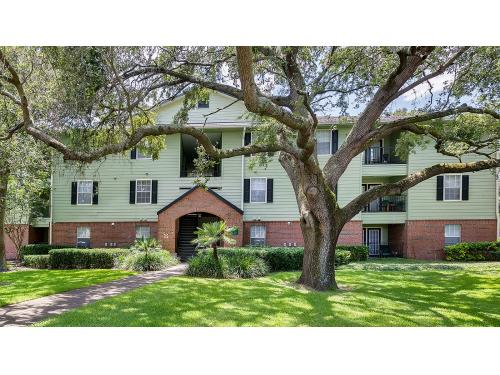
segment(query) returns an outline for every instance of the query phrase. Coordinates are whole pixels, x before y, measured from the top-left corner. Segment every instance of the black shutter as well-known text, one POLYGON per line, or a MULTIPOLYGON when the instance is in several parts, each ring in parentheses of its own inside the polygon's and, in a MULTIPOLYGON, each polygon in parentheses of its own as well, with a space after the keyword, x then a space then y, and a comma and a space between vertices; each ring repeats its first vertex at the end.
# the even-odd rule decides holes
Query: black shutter
MULTIPOLYGON (((244 137, 244 146, 247 146, 251 144, 251 133, 249 132, 245 132, 244 137)), ((249 155, 245 155, 245 157, 251 156, 249 155)))
POLYGON ((334 187, 334 192, 336 196, 336 200, 338 201, 338 185, 337 183, 334 187))
POLYGON ((244 179, 244 203, 249 203, 250 201, 250 179, 244 179))
POLYGON ((436 199, 442 201, 443 199, 443 190, 444 180, 444 176, 437 176, 437 195, 436 199))
POLYGON ((152 180, 152 195, 151 202, 152 204, 156 204, 157 203, 158 187, 158 180, 152 180))
POLYGON ((469 200, 469 176, 467 175, 462 175, 462 200, 469 200))
POLYGON ((76 205, 77 203, 77 182, 72 182, 71 187, 71 203, 72 205, 76 205))
POLYGON ((92 203, 93 205, 97 205, 98 203, 98 183, 97 181, 93 181, 93 190, 92 203))
POLYGON ((269 179, 268 177, 267 182, 267 203, 272 203, 273 201, 273 179, 269 179))
POLYGON ((133 148, 131 151, 131 159, 136 159, 136 148, 133 148))
POLYGON ((131 204, 135 204, 135 200, 136 186, 136 181, 130 181, 130 190, 129 203, 131 204))
POLYGON ((333 154, 337 152, 338 148, 338 130, 332 130, 332 137, 331 150, 331 154, 333 154))

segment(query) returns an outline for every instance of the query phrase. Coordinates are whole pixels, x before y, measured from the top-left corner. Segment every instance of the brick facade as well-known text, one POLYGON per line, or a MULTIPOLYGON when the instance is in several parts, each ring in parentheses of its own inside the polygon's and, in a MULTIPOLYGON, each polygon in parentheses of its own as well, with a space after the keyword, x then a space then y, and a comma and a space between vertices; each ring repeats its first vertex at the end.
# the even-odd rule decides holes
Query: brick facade
MULTIPOLYGON (((17 253, 16 248, 13 241, 10 238, 4 230, 4 242, 6 253, 6 259, 9 260, 13 260, 17 258, 17 253)), ((30 226, 26 224, 20 224, 16 225, 24 228, 24 236, 22 244, 24 245, 30 243, 29 238, 30 240, 30 226)), ((13 225, 9 225, 7 226, 11 226, 13 225)))
POLYGON ((241 228, 243 228, 243 216, 242 212, 228 202, 218 197, 216 193, 208 191, 202 188, 197 188, 190 191, 159 212, 158 217, 158 238, 164 248, 175 252, 177 244, 178 222, 180 217, 192 213, 206 213, 214 215, 222 219, 230 226, 234 226, 240 228, 239 234, 234 237, 236 241, 236 246, 241 246, 243 237, 241 228))
MULTIPOLYGON (((303 246, 304 243, 299 221, 246 221, 242 224, 244 225, 243 236, 243 244, 248 245, 250 242, 250 229, 251 225, 265 225, 266 229, 266 245, 271 246, 303 246)), ((362 244, 362 221, 351 221, 344 226, 339 239, 339 244, 353 244, 357 245, 362 244)))
POLYGON ((80 223, 72 222, 59 222, 53 224, 52 243, 71 246, 75 246, 77 238, 77 227, 82 226, 86 226, 90 227, 91 235, 90 241, 91 247, 106 247, 106 242, 108 247, 110 242, 115 242, 117 247, 126 247, 130 245, 135 241, 136 229, 137 226, 150 226, 151 237, 157 237, 157 222, 144 222, 138 221, 136 222, 84 222, 80 223))
POLYGON ((497 225, 496 220, 427 220, 411 221, 406 221, 405 232, 403 236, 405 244, 403 252, 403 257, 428 260, 435 260, 444 259, 444 228, 445 224, 461 224, 461 242, 495 241, 496 237, 496 229, 497 225))

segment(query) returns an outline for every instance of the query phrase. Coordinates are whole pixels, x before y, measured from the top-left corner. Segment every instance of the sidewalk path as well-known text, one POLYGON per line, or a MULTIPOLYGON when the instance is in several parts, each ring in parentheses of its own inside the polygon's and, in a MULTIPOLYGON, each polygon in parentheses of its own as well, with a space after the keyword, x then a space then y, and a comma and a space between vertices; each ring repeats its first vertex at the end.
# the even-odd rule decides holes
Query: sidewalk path
POLYGON ((158 271, 145 273, 127 277, 122 279, 56 294, 36 299, 26 301, 6 306, 0 309, 0 327, 13 326, 27 326, 39 321, 41 321, 51 316, 60 314, 67 311, 99 300, 117 295, 139 287, 147 285, 170 277, 184 274, 187 268, 187 264, 181 264, 162 271, 158 271))

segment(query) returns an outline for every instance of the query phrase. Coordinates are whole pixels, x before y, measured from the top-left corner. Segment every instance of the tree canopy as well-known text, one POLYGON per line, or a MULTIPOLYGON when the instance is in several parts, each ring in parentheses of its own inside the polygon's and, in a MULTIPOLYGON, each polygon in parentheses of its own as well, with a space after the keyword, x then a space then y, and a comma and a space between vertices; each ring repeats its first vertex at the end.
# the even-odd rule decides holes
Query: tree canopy
POLYGON ((370 201, 380 196, 399 194, 425 180, 442 173, 473 171, 496 168, 500 163, 495 153, 500 134, 498 108, 500 68, 498 47, 438 47, 422 46, 400 47, 223 47, 89 47, 67 48, 0 48, 0 96, 15 106, 15 125, 5 131, 4 139, 19 131, 23 131, 59 151, 66 160, 89 162, 139 146, 154 152, 163 147, 162 136, 179 133, 194 136, 209 158, 219 159, 242 155, 279 152, 279 160, 289 177, 297 197, 305 246, 304 268, 301 281, 320 290, 334 285, 333 268, 335 245, 342 227, 370 201), (438 152, 457 158, 457 162, 435 164, 401 179, 364 192, 344 207, 339 207, 333 188, 352 160, 374 142, 395 133, 403 133, 397 148, 402 155, 431 141, 438 152), (234 96, 234 102, 243 101, 261 135, 257 141, 249 145, 231 149, 216 149, 202 129, 187 125, 189 110, 208 95, 208 89, 234 96), (316 153, 316 135, 320 115, 353 115, 351 132, 324 166, 320 166, 316 153), (180 95, 184 96, 182 107, 170 124, 157 124, 155 115, 159 105, 180 95), (467 154, 481 155, 482 160, 465 162, 461 159, 467 154))

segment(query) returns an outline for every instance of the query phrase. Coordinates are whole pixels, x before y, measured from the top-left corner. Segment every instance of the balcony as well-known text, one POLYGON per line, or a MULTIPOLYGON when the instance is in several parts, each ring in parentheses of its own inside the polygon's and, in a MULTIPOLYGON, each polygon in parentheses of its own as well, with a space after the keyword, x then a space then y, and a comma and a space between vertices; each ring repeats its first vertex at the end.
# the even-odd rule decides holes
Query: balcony
POLYGON ((362 219, 364 224, 390 224, 405 223, 407 217, 406 212, 406 194, 401 196, 388 196, 377 199, 365 206, 362 212, 362 219))
POLYGON ((400 196, 387 196, 379 198, 373 201, 369 204, 364 207, 363 212, 406 212, 406 198, 405 194, 400 196))
POLYGON ((373 146, 365 150, 363 157, 363 176, 394 176, 407 175, 407 166, 406 162, 396 155, 393 147, 385 147, 373 146))
POLYGON ((364 164, 368 165, 377 164, 405 164, 405 162, 395 154, 394 148, 390 147, 384 147, 374 146, 366 149, 364 155, 364 164))

